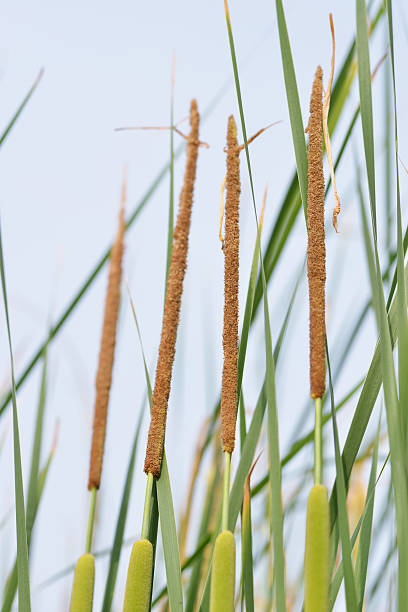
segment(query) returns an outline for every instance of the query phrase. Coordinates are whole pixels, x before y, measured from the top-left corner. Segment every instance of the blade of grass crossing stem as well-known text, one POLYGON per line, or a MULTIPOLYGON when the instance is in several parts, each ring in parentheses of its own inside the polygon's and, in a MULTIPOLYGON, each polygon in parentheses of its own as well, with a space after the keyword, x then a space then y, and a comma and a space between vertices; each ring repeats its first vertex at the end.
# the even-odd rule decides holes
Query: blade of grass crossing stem
MULTIPOLYGON (((394 212, 392 207, 393 195, 393 155, 391 143, 392 139, 392 90, 390 86, 391 82, 391 66, 389 61, 385 61, 385 74, 383 75, 384 93, 384 127, 385 131, 384 152, 384 166, 383 170, 385 178, 384 183, 384 198, 386 209, 386 236, 385 240, 388 259, 388 263, 391 261, 393 253, 393 244, 392 233, 394 217, 394 212)), ((385 32, 385 39, 386 47, 388 44, 388 32, 385 32)))
POLYGON ((336 470, 337 504, 338 508, 338 517, 342 554, 345 588, 345 592, 347 612, 353 612, 357 611, 357 599, 356 586, 351 553, 352 553, 350 541, 346 503, 346 489, 342 462, 341 458, 334 399, 328 348, 326 343, 327 365, 329 376, 329 381, 334 442, 336 470))
POLYGON ((10 357, 11 375, 12 382, 11 386, 13 413, 14 467, 16 514, 17 556, 18 583, 19 603, 19 612, 30 612, 31 608, 28 555, 26 524, 23 482, 17 408, 16 395, 16 389, 14 371, 14 364, 11 337, 7 296, 6 289, 5 270, 2 241, 1 228, 0 224, 0 270, 5 314, 10 357))
POLYGON ((0 137, 0 148, 7 138, 24 109, 31 98, 43 76, 44 71, 45 70, 41 69, 33 84, 29 90, 14 114, 3 132, 0 137))
MULTIPOLYGON (((196 549, 184 562, 182 566, 182 571, 183 571, 191 567, 196 560, 198 556, 202 554, 203 550, 210 541, 211 536, 208 534, 200 541, 196 549)), ((154 607, 167 593, 167 587, 163 587, 154 600, 152 604, 154 607)), ((166 606, 169 604, 166 602, 166 606)))
POLYGON ((371 78, 369 51, 369 41, 367 19, 367 12, 365 0, 356 0, 356 41, 358 68, 359 91, 360 95, 361 119, 363 131, 363 137, 365 153, 367 175, 369 188, 371 212, 375 241, 377 234, 377 229, 375 183, 374 156, 374 147, 372 105, 371 78))
POLYGON ((294 66, 287 28, 282 1, 283 0, 276 0, 276 7, 279 37, 286 93, 292 133, 300 191, 305 215, 307 214, 307 155, 304 129, 294 66))
POLYGON ((283 515, 281 485, 281 467, 279 449, 279 435, 276 400, 275 377, 275 369, 272 348, 272 343, 265 277, 262 269, 264 288, 264 307, 265 329, 266 355, 266 392, 268 407, 268 450, 269 454, 271 503, 273 548, 274 552, 274 577, 276 593, 276 610, 286 611, 284 546, 283 535, 283 515))
POLYGON ((166 570, 167 582, 169 601, 172 612, 183 612, 183 600, 179 551, 176 524, 169 476, 166 457, 164 452, 160 479, 156 481, 159 511, 159 515, 166 570))
POLYGON ((242 390, 241 391, 240 395, 239 408, 239 417, 240 439, 240 449, 242 450, 245 441, 246 433, 246 422, 245 407, 244 398, 242 390))
POLYGON ((34 520, 35 509, 37 504, 38 494, 37 488, 38 488, 39 469, 41 453, 44 414, 46 399, 47 377, 47 344, 43 356, 43 366, 41 379, 36 421, 31 460, 31 464, 29 481, 27 499, 27 513, 26 524, 28 545, 29 547, 34 520))
MULTIPOLYGON (((356 0, 357 34, 359 85, 364 145, 374 238, 374 248, 377 276, 377 287, 372 289, 378 293, 379 315, 377 321, 380 337, 383 382, 391 458, 391 473, 395 503, 398 551, 398 610, 408 610, 408 583, 406 579, 408 572, 408 526, 406 520, 408 509, 407 473, 405 465, 405 453, 401 428, 400 409, 398 401, 397 386, 393 358, 392 344, 384 296, 377 245, 374 148, 372 105, 368 37, 366 18, 366 7, 363 0, 356 0)), ((399 317, 405 317, 401 310, 403 284, 398 282, 396 299, 399 317)), ((398 239, 399 251, 397 266, 399 272, 398 276, 401 280, 401 263, 402 247, 400 239, 398 239)), ((402 320, 404 326, 406 321, 402 320)))
MULTIPOLYGON (((157 500, 166 570, 167 584, 169 600, 172 612, 182 612, 183 608, 183 603, 180 560, 177 533, 171 489, 166 457, 164 451, 160 478, 155 481, 157 492, 157 500)), ((140 330, 132 300, 131 301, 133 314, 139 337, 144 364, 149 401, 151 408, 151 382, 145 358, 140 330)))
POLYGON ((141 408, 131 450, 128 466, 118 517, 116 525, 113 543, 110 555, 109 569, 105 585, 104 597, 102 607, 102 612, 108 612, 111 610, 122 546, 123 539, 127 516, 130 496, 132 487, 135 461, 141 426, 143 421, 145 398, 141 408))
MULTIPOLYGON (((376 288, 376 270, 374 256, 371 244, 371 237, 365 207, 364 197, 360 177, 358 172, 357 183, 357 187, 359 198, 361 216, 362 220, 364 244, 369 276, 370 284, 372 288, 376 288)), ((378 319, 379 313, 378 297, 376 291, 372 291, 372 302, 376 318, 378 319)))
POLYGON ((372 460, 369 480, 366 497, 364 513, 358 547, 356 563, 356 578, 357 588, 359 592, 359 609, 363 611, 364 598, 366 581, 372 530, 374 503, 376 482, 376 478, 380 432, 381 417, 380 416, 377 433, 372 460))
POLYGON ((402 230, 400 190, 399 174, 398 141, 395 64, 394 53, 393 31, 392 0, 386 0, 388 23, 389 39, 393 86, 394 120, 395 158, 396 178, 397 229, 397 275, 398 283, 397 288, 399 319, 398 354, 398 365, 399 401, 402 408, 401 412, 403 429, 403 436, 406 446, 408 438, 408 433, 407 429, 408 425, 407 409, 408 403, 408 378, 406 374, 408 370, 408 328, 407 307, 406 288, 404 278, 404 252, 402 230))
POLYGON ((242 328, 240 342, 238 360, 238 375, 237 396, 240 397, 243 376, 246 353, 250 326, 251 326, 253 309, 258 267, 260 248, 260 242, 262 230, 262 224, 258 227, 252 260, 250 276, 249 281, 242 328))
POLYGON ((242 527, 241 538, 242 546, 241 550, 242 556, 242 603, 245 602, 245 608, 247 612, 254 612, 254 587, 253 580, 254 570, 253 561, 252 538, 251 500, 250 487, 250 474, 248 474, 245 484, 242 512, 242 527))
MULTIPOLYGON (((279 450, 279 438, 275 384, 275 369, 272 345, 266 280, 263 265, 261 247, 259 251, 264 301, 265 346, 266 356, 266 379, 265 390, 268 409, 268 443, 270 466, 270 481, 272 500, 272 527, 276 597, 276 607, 278 612, 284 611, 286 607, 283 531, 283 516, 281 486, 281 472, 279 450)), ((235 48, 227 2, 225 1, 227 29, 235 82, 243 136, 255 217, 258 231, 259 230, 252 173, 248 146, 247 135, 239 77, 235 48)))

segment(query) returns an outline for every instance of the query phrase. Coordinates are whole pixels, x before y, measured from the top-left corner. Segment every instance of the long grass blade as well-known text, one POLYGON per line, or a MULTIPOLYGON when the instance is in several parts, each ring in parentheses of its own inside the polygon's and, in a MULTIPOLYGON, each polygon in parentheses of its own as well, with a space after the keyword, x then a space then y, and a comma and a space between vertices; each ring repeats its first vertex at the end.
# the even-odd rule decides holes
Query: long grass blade
POLYGON ((400 407, 403 407, 402 414, 403 437, 406 446, 408 438, 408 421, 407 410, 403 409, 408 405, 408 377, 405 375, 408 370, 408 325, 407 304, 406 287, 404 279, 404 250, 402 228, 401 206, 399 172, 398 145, 398 133, 395 66, 394 47, 393 24, 392 0, 387 0, 386 5, 387 10, 391 65, 392 72, 394 114, 395 165, 396 173, 397 236, 397 277, 398 283, 397 288, 399 319, 398 356, 398 374, 399 396, 400 407))
POLYGON ((292 137, 295 153, 297 172, 300 190, 305 216, 307 213, 307 155, 305 137, 295 71, 282 0, 276 0, 276 9, 281 53, 288 107, 292 132, 292 137))
POLYGON ((242 559, 242 603, 245 602, 245 608, 247 612, 254 612, 254 565, 253 560, 252 537, 251 497, 250 482, 252 468, 246 479, 244 491, 242 514, 241 553, 242 559))
MULTIPOLYGON (((18 578, 17 559, 7 580, 1 612, 9 612, 12 608, 15 596, 18 586, 18 578)), ((37 491, 37 497, 32 515, 33 524, 34 524, 37 514, 39 506, 43 493, 48 473, 54 454, 54 448, 52 448, 49 454, 46 462, 43 468, 38 472, 38 481, 36 489, 37 491)), ((28 552, 30 555, 30 540, 28 540, 28 552)), ((73 566, 71 571, 73 571, 75 566, 73 566)))
POLYGON ((370 547, 371 541, 376 482, 376 476, 377 468, 381 418, 380 417, 372 460, 369 480, 366 497, 363 520, 362 522, 356 562, 356 581, 359 592, 359 610, 363 610, 366 581, 370 547))
POLYGON ((20 439, 19 432, 14 369, 14 364, 9 317, 9 312, 6 288, 5 269, 2 238, 0 225, 0 268, 3 298, 5 314, 10 358, 11 374, 12 383, 11 388, 13 412, 14 469, 16 513, 17 555, 17 563, 19 606, 19 612, 30 612, 31 608, 30 587, 28 555, 26 523, 23 481, 21 461, 20 439))
MULTIPOLYGON (((27 499, 26 518, 27 544, 28 554, 30 554, 31 537, 40 498, 39 490, 40 486, 39 478, 40 472, 40 463, 44 415, 46 396, 47 364, 47 348, 44 349, 43 366, 37 412, 33 443, 27 499)), ((10 612, 17 589, 17 562, 15 562, 6 586, 2 608, 2 612, 10 612)))
POLYGON ((32 96, 40 82, 44 73, 44 69, 41 69, 33 84, 29 90, 14 114, 4 130, 0 136, 0 147, 3 145, 13 128, 32 96))

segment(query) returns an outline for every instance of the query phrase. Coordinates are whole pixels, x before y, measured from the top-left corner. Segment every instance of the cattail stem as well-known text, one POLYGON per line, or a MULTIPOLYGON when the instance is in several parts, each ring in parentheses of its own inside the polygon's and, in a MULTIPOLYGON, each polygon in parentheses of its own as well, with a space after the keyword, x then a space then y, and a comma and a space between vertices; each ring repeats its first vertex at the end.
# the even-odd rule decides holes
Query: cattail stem
POLYGON ((224 360, 222 378, 221 403, 222 438, 223 450, 229 453, 233 452, 235 445, 235 437, 237 406, 238 368, 238 307, 239 271, 239 201, 241 189, 240 185, 239 150, 237 139, 237 130, 235 121, 232 115, 228 118, 227 141, 227 159, 225 217, 225 236, 223 248, 225 257, 224 266, 224 311, 223 342, 224 360))
POLYGON ((95 486, 91 491, 90 503, 88 519, 88 523, 86 539, 86 543, 85 552, 89 553, 91 552, 93 531, 94 527, 95 517, 96 504, 97 490, 95 486))
POLYGON ((322 400, 320 397, 315 399, 315 418, 314 441, 314 484, 322 484, 322 469, 323 463, 322 440, 322 400))
POLYGON ((229 504, 230 481, 231 463, 231 453, 226 451, 225 452, 224 476, 223 479, 223 489, 222 512, 222 531, 228 530, 229 504))
POLYGON ((141 539, 148 539, 149 525, 151 509, 152 493, 154 479, 153 474, 149 472, 147 480, 145 499, 143 516, 142 527, 141 539))
POLYGON ((122 270, 122 262, 124 246, 124 238, 125 226, 124 211, 127 181, 125 170, 122 185, 121 202, 117 234, 111 251, 108 281, 106 293, 103 324, 97 372, 95 384, 96 392, 95 398, 93 428, 89 469, 88 486, 89 490, 100 487, 107 422, 109 400, 115 351, 117 323, 119 311, 122 270))
POLYGON ((199 144, 199 115, 196 101, 192 100, 190 110, 190 121, 191 129, 188 139, 184 182, 180 197, 179 207, 176 224, 174 231, 163 315, 162 329, 152 401, 151 416, 144 468, 146 474, 152 473, 155 478, 159 478, 161 470, 166 424, 168 403, 170 391, 173 365, 175 353, 184 276, 187 265, 187 257, 191 216, 199 144))
POLYGON ((326 277, 325 262, 324 193, 323 154, 322 111, 322 68, 318 66, 315 76, 310 103, 310 115, 308 127, 309 136, 308 155, 308 191, 307 214, 308 243, 307 256, 307 265, 309 288, 310 352, 310 394, 313 399, 322 397, 325 390, 325 281, 326 277))

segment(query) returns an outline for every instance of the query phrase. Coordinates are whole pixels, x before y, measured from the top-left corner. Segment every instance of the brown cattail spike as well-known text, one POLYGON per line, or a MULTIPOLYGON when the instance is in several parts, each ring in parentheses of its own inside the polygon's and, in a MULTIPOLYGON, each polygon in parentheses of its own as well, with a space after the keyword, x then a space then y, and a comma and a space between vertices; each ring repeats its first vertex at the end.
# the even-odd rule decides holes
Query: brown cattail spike
POLYGON ((323 142, 322 129, 322 68, 318 66, 314 80, 310 104, 310 115, 308 127, 309 136, 308 155, 308 192, 307 221, 308 235, 307 266, 309 286, 310 321, 310 393, 312 398, 322 397, 325 390, 325 255, 324 210, 323 142))
POLYGON ((145 473, 152 473, 155 478, 160 477, 166 422, 168 401, 170 392, 172 369, 174 358, 184 276, 187 262, 188 241, 199 143, 199 115, 196 101, 192 100, 190 110, 190 123, 191 129, 187 143, 186 166, 183 187, 180 196, 178 216, 174 233, 172 251, 169 270, 164 308, 161 337, 152 402, 151 419, 144 468, 145 473))
POLYGON ((122 262, 124 243, 125 222, 124 217, 124 205, 126 198, 126 174, 123 181, 118 231, 111 251, 108 284, 106 294, 104 318, 96 381, 96 394, 94 412, 93 432, 91 450, 88 489, 99 489, 101 477, 106 429, 108 407, 115 348, 117 323, 120 299, 120 290, 122 271, 122 262))
POLYGON ((223 450, 232 453, 235 445, 235 437, 237 402, 238 359, 238 296, 239 274, 239 203, 240 189, 239 149, 237 141, 237 131, 234 117, 230 116, 228 121, 227 140, 227 164, 226 187, 225 220, 225 239, 223 248, 225 257, 224 270, 224 323, 223 338, 224 360, 222 380, 221 405, 222 433, 222 440, 223 450))

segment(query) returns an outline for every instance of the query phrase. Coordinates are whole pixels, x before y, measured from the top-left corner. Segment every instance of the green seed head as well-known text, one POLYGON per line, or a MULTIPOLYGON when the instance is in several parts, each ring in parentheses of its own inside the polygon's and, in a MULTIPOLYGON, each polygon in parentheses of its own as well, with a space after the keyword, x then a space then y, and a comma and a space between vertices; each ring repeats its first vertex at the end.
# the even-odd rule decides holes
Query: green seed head
POLYGON ((329 574, 329 508, 327 490, 323 485, 319 484, 313 487, 309 495, 307 509, 306 538, 305 561, 305 612, 327 612, 328 608, 329 574))
POLYGON ((153 554, 153 548, 151 542, 146 539, 134 542, 132 550, 129 564, 127 577, 123 612, 145 612, 149 610, 152 574, 153 554))
POLYGON ((75 569, 73 585, 70 606, 70 612, 92 612, 93 604, 94 579, 95 575, 95 566, 93 554, 88 553, 81 556, 78 560, 75 569))
POLYGON ((210 612, 234 612, 235 579, 235 541, 232 532, 228 531, 223 531, 218 536, 215 543, 211 581, 210 612))

